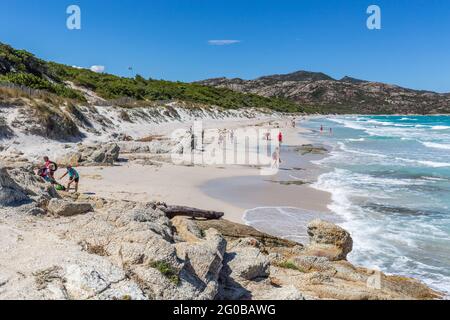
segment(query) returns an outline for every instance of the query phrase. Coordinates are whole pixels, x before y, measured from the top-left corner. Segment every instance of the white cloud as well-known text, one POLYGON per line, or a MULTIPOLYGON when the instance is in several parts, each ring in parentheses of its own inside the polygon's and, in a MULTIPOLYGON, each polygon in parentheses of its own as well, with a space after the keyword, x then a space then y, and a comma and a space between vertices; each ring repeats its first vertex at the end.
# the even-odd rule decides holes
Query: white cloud
POLYGON ((93 66, 92 67, 91 65, 90 70, 97 73, 103 73, 105 70, 105 66, 95 65, 93 66))
POLYGON ((218 46, 229 45, 236 44, 242 42, 239 40, 210 40, 208 41, 209 45, 214 45, 218 46))
POLYGON ((74 65, 72 67, 77 69, 81 69, 79 70, 84 69, 85 69, 85 68, 78 66, 74 65))

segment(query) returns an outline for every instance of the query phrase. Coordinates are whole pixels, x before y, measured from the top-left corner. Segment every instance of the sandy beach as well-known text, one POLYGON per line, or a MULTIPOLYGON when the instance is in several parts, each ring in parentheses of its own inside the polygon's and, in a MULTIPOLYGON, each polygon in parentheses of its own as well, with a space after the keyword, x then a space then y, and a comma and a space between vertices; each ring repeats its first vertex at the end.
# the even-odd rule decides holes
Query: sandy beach
MULTIPOLYGON (((273 176, 261 176, 259 167, 244 165, 178 165, 171 163, 169 158, 158 157, 150 166, 144 163, 138 164, 129 159, 135 159, 136 155, 120 154, 124 160, 121 164, 110 167, 83 167, 80 171, 81 177, 80 192, 108 198, 138 201, 163 201, 170 204, 190 206, 204 209, 221 211, 225 212, 225 218, 234 222, 243 223, 242 217, 246 210, 261 206, 285 206, 296 207, 319 212, 327 211, 327 206, 330 200, 329 194, 312 188, 306 184, 291 183, 284 184, 279 182, 278 174, 273 176)), ((300 135, 305 130, 299 127, 293 128, 291 119, 254 119, 252 120, 242 120, 210 121, 205 123, 204 127, 208 129, 216 128, 220 129, 257 128, 271 129, 279 127, 283 134, 283 149, 304 145, 310 142, 300 135)), ((298 168, 288 176, 292 177, 293 182, 301 179, 314 180, 316 176, 312 171, 313 167, 306 157, 298 156, 298 168)), ((188 128, 190 124, 182 124, 176 128, 172 123, 169 128, 167 125, 160 125, 153 131, 169 135, 173 129, 188 128)), ((286 174, 281 169, 280 174, 286 174)), ((140 156, 145 159, 145 154, 140 156)))

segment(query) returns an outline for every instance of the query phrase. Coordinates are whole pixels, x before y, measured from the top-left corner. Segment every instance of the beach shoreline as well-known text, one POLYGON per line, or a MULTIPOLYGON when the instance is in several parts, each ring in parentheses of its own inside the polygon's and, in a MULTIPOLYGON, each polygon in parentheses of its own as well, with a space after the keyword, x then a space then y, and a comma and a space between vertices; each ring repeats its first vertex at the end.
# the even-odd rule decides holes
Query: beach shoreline
MULTIPOLYGON (((308 184, 300 185, 284 185, 277 183, 276 176, 266 177, 261 176, 258 168, 254 166, 238 165, 178 165, 171 163, 169 159, 160 157, 150 165, 142 164, 137 164, 132 160, 140 157, 130 154, 120 154, 127 161, 113 167, 82 167, 81 176, 80 192, 112 199, 120 199, 144 202, 153 201, 166 202, 170 204, 197 207, 203 209, 221 211, 225 213, 224 218, 233 222, 244 224, 243 216, 247 210, 260 206, 291 206, 318 212, 328 212, 327 207, 331 201, 330 194, 312 188, 309 184, 317 180, 318 173, 308 177, 308 184), (227 190, 233 189, 233 181, 246 181, 254 186, 249 189, 242 189, 238 192, 258 191, 251 203, 244 203, 232 197, 222 197, 212 194, 211 190, 219 191, 225 186, 227 190), (261 190, 260 185, 264 185, 265 190, 261 190), (300 191, 303 197, 297 197, 300 191), (270 193, 270 197, 265 196, 270 193)), ((283 134, 283 148, 294 148, 311 143, 300 134, 305 133, 305 129, 291 126, 292 118, 257 119, 240 121, 236 120, 204 123, 205 128, 225 128, 230 129, 247 128, 256 128, 273 129, 279 127, 283 134)), ((301 168, 294 173, 302 177, 311 172, 314 165, 306 160, 299 164, 301 168)), ((170 131, 166 128, 159 131, 169 135, 170 131)), ((188 127, 184 123, 183 128, 188 127)))

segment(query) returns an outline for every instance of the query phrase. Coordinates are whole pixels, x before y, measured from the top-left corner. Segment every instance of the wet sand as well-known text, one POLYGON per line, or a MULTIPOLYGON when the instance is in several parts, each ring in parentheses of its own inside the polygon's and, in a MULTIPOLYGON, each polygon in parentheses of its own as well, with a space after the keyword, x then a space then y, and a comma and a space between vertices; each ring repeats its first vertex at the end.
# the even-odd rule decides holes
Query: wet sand
POLYGON ((285 158, 290 158, 282 163, 278 174, 271 176, 250 176, 230 177, 211 180, 201 186, 202 191, 206 193, 210 197, 231 203, 246 210, 258 207, 294 207, 312 211, 319 213, 329 213, 328 205, 331 201, 331 197, 329 193, 317 190, 310 186, 322 172, 309 161, 321 158, 317 156, 303 156, 295 154, 291 147, 280 154, 285 158))

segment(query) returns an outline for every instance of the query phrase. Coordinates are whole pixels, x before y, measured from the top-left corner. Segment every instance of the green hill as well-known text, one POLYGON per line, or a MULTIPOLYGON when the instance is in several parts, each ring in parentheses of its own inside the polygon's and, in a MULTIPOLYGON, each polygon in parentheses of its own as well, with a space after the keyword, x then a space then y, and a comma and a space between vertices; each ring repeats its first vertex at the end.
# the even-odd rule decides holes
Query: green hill
POLYGON ((172 82, 160 80, 146 79, 140 76, 133 78, 126 78, 104 73, 96 73, 87 69, 80 69, 52 62, 47 62, 36 57, 27 51, 14 49, 10 46, 0 43, 0 82, 13 84, 29 88, 43 90, 64 98, 86 101, 82 93, 69 87, 66 82, 71 82, 78 86, 84 87, 93 91, 101 97, 109 100, 127 97, 140 101, 162 101, 175 100, 207 105, 213 105, 227 109, 248 108, 266 108, 283 112, 300 112, 305 111, 301 106, 285 99, 273 97, 264 97, 254 94, 241 93, 225 88, 215 88, 193 83, 172 82))

